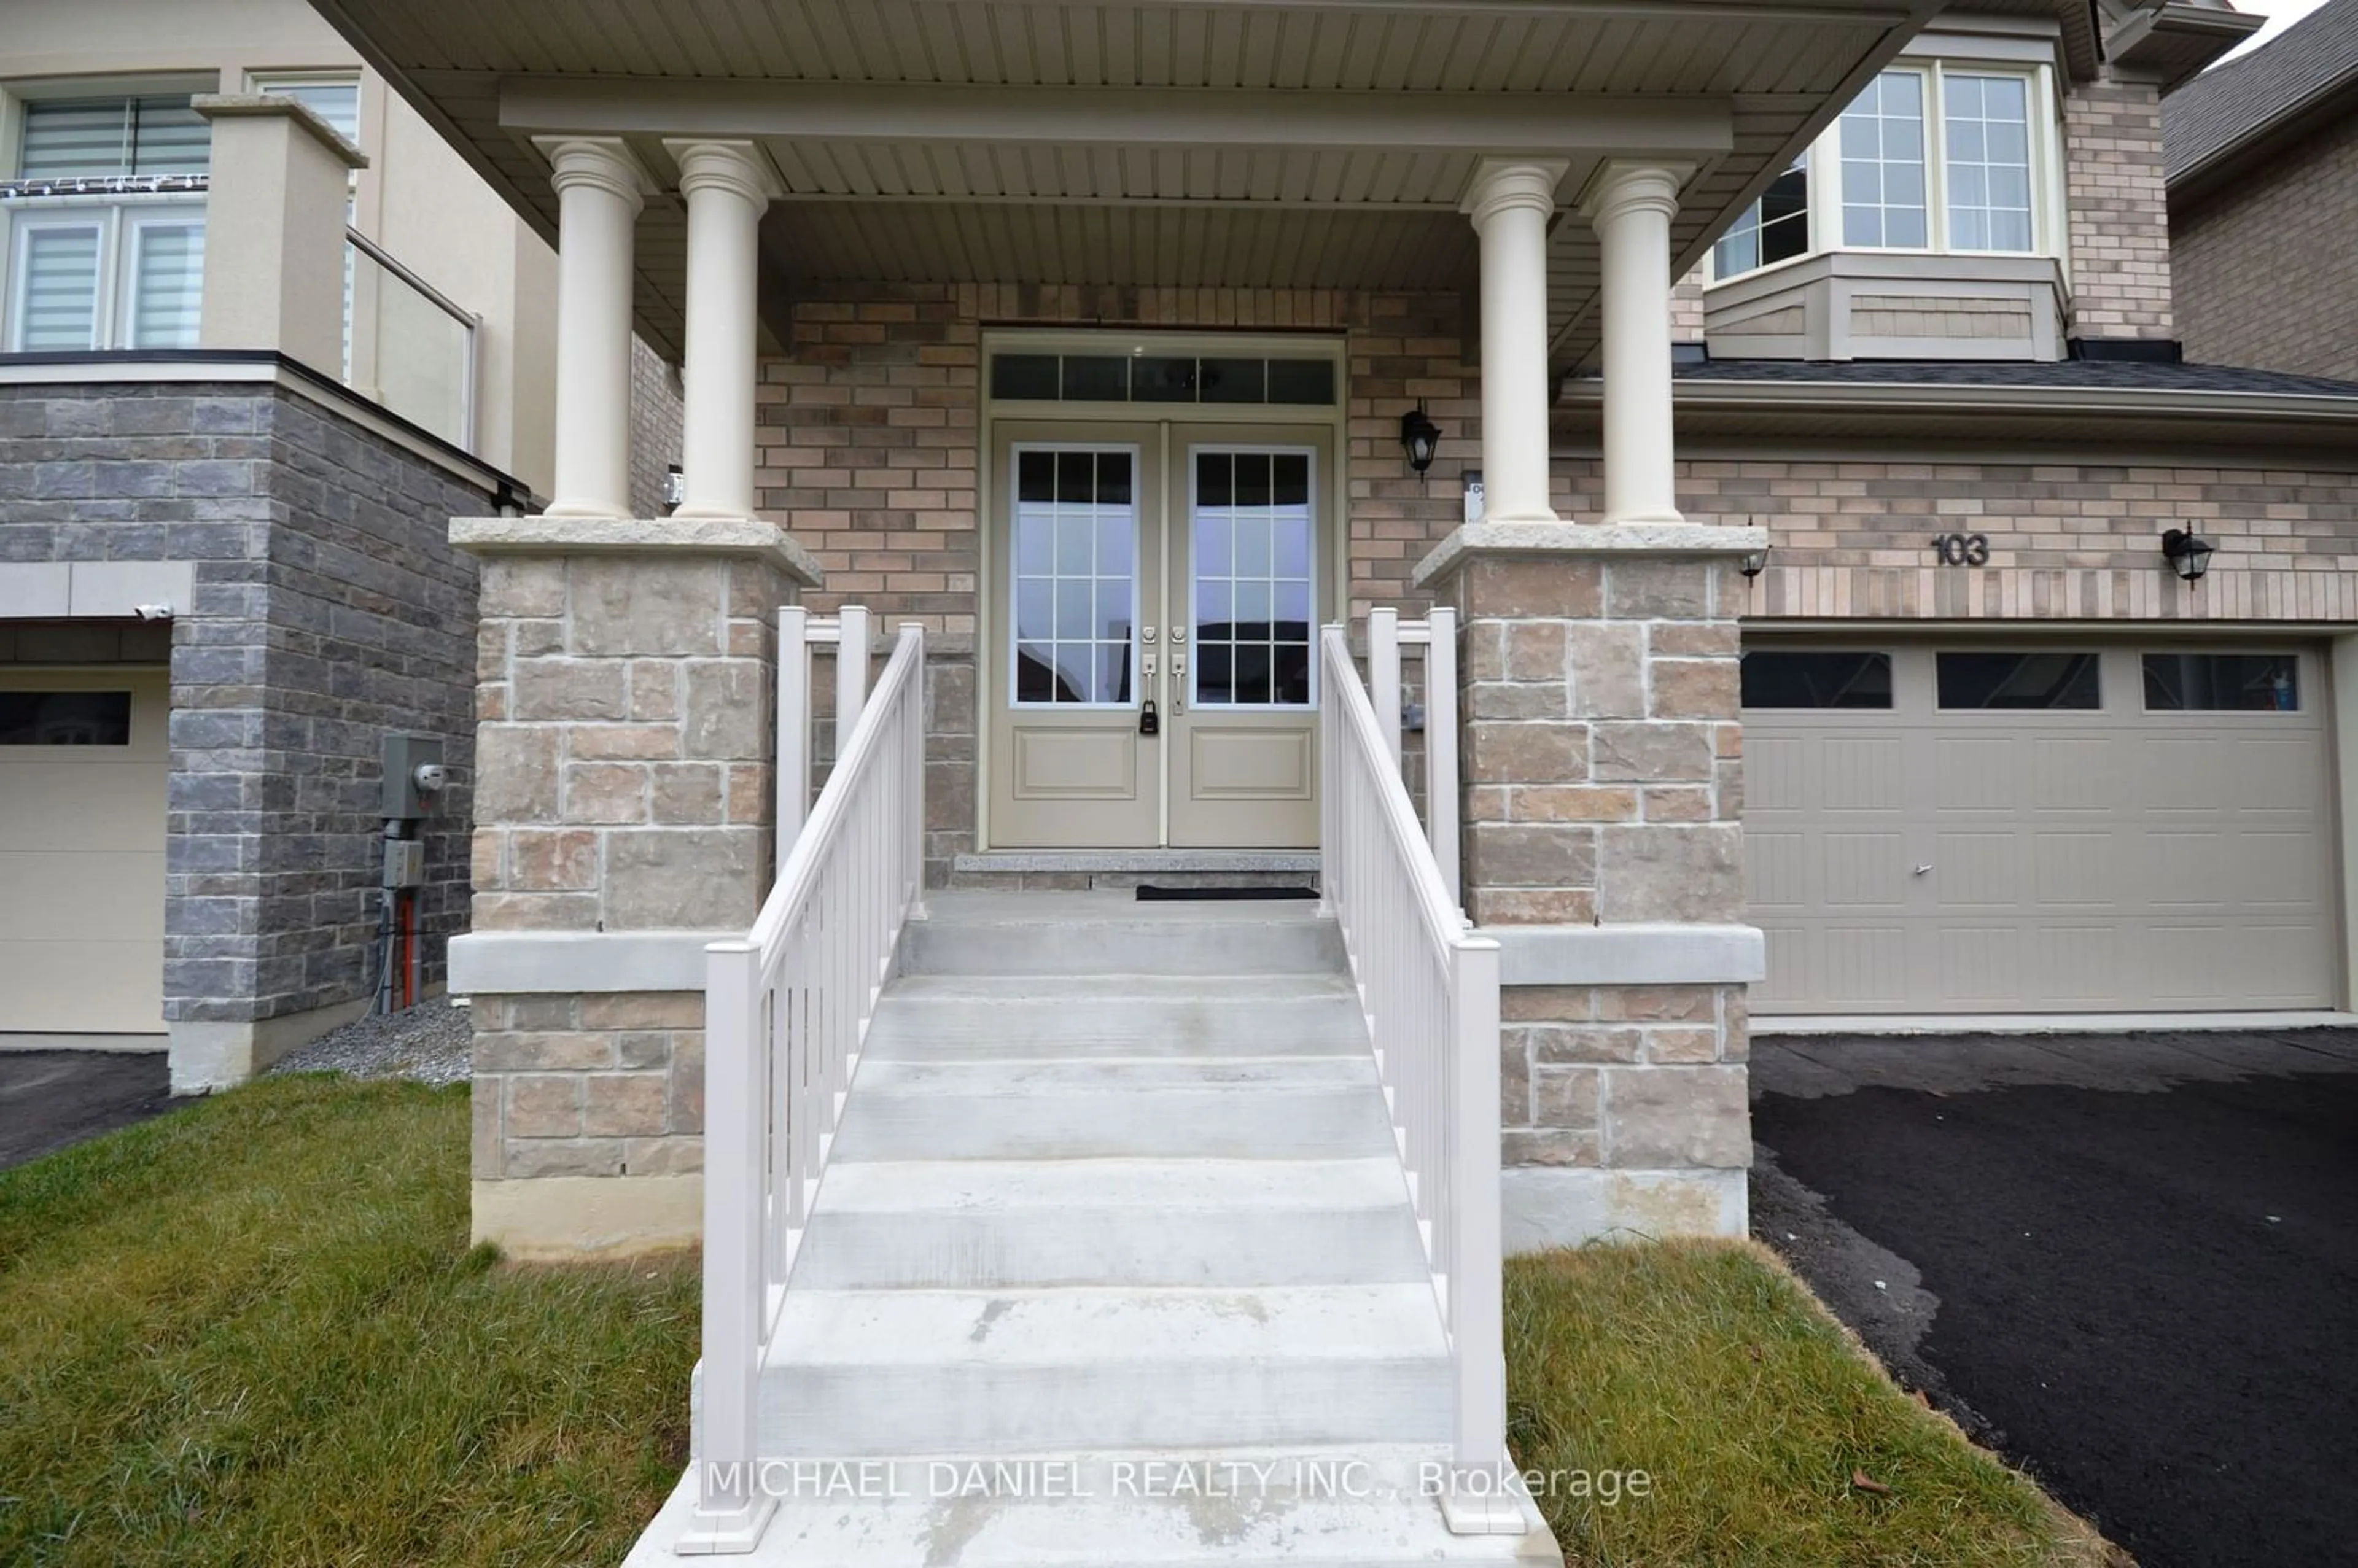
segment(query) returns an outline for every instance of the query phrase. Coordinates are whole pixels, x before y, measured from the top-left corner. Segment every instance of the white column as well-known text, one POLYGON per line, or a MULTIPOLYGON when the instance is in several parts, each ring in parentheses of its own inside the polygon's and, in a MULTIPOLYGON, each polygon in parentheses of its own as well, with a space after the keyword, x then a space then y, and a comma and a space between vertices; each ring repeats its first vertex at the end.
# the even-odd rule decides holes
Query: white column
POLYGON ((1688 167, 1615 161, 1602 168, 1582 206, 1599 235, 1602 279, 1604 427, 1603 523, 1671 523, 1684 520, 1676 506, 1672 413, 1670 227, 1688 167))
POLYGON ((754 511, 758 228, 761 215, 779 189, 763 156, 751 142, 682 140, 665 142, 677 163, 687 211, 686 330, 684 364, 683 501, 674 514, 682 517, 749 517, 754 511))
POLYGON ((1546 289, 1547 231, 1566 165, 1559 162, 1485 158, 1477 168, 1462 205, 1479 237, 1482 442, 1485 522, 1555 521, 1549 489, 1549 341, 1546 289))
POLYGON ((620 138, 557 136, 537 142, 550 157, 560 202, 556 416, 552 515, 624 516, 630 515, 630 413, 634 222, 653 184, 620 138))

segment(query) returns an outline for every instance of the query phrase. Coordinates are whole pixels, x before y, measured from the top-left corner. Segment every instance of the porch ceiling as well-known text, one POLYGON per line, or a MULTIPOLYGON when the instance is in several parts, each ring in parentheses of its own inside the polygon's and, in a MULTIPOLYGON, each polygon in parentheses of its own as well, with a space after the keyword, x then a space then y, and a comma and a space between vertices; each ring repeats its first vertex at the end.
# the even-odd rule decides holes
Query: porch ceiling
MULTIPOLYGON (((1469 278, 1475 243, 1455 205, 1483 150, 1541 153, 1567 160, 1566 203, 1604 156, 1647 153, 1694 165, 1671 235, 1682 269, 1944 0, 577 0, 557 11, 538 0, 312 0, 543 234, 554 238, 557 201, 533 135, 557 131, 625 135, 666 184, 665 134, 750 136, 768 149, 788 195, 763 227, 770 265, 785 278, 1068 283, 1072 285, 1451 287, 1469 278)), ((1567 212, 1551 248, 1551 333, 1558 364, 1580 364, 1592 351, 1598 265, 1589 225, 1567 212)), ((651 201, 639 227, 641 330, 665 352, 676 352, 684 282, 684 213, 665 195, 651 201)))

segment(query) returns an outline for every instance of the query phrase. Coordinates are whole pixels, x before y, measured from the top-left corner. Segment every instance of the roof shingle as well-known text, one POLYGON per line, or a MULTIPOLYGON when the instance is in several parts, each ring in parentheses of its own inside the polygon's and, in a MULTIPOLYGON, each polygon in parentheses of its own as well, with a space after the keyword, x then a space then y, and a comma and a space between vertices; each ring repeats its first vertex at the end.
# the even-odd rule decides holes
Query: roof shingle
POLYGON ((2249 135, 2296 113, 2340 87, 2358 81, 2358 0, 2333 0, 2259 49, 2200 74, 2164 101, 2163 122, 2166 177, 2172 181, 2207 163, 2249 135))

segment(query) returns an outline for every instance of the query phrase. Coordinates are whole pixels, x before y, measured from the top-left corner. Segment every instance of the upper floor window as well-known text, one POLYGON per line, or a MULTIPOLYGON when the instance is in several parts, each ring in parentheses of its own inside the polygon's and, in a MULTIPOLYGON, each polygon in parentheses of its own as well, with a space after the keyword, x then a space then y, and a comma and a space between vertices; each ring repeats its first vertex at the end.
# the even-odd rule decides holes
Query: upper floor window
POLYGON ((24 108, 17 179, 38 180, 206 173, 210 164, 210 125, 191 109, 189 94, 31 101, 24 108))
POLYGON ((356 147, 360 145, 360 83, 357 76, 350 73, 315 74, 254 76, 250 84, 254 92, 292 99, 307 106, 356 147))
POLYGON ((2060 238, 2042 216, 2043 204, 2061 185, 2050 104, 2042 69, 1930 60, 1887 69, 1839 117, 1834 126, 1739 218, 1713 250, 1713 275, 1722 280, 1818 250, 1865 249, 1992 254, 2053 253, 2060 238))
POLYGON ((32 98, 22 103, 16 168, 6 170, 11 194, 0 210, 0 347, 12 352, 191 347, 197 342, 201 301, 204 225, 202 193, 210 163, 210 125, 191 109, 189 94, 141 93, 98 98, 32 98), (90 187, 84 181, 127 182, 90 187))

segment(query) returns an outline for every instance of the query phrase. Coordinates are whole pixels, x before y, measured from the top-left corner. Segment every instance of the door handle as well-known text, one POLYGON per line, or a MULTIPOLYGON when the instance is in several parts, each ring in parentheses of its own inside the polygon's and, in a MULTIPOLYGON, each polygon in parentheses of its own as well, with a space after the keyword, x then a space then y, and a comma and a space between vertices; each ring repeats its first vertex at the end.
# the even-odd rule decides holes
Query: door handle
MULTIPOLYGON (((1184 654, 1174 651, 1172 661, 1173 686, 1172 703, 1174 716, 1185 713, 1187 662, 1184 654)), ((1174 641, 1180 633, 1174 629, 1174 641)))
POLYGON ((1933 866, 1929 863, 1916 865, 1913 869, 1911 875, 1918 877, 1925 876, 1933 871, 1933 866))

